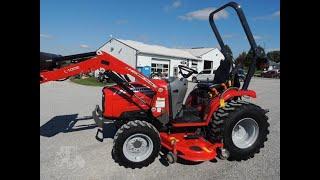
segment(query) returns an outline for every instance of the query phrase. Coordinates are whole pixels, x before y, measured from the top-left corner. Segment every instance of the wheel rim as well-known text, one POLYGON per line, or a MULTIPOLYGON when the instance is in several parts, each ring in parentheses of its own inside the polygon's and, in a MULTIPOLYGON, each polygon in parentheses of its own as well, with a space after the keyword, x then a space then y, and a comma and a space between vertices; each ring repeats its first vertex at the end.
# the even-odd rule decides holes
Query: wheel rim
POLYGON ((250 118, 243 118, 245 119, 241 119, 233 128, 232 133, 232 140, 235 146, 236 146, 241 149, 244 149, 249 147, 253 145, 256 141, 258 137, 259 133, 259 128, 258 124, 254 119, 250 118))
POLYGON ((139 162, 143 161, 148 158, 151 154, 153 150, 153 143, 150 137, 144 134, 134 134, 127 138, 123 145, 123 153, 126 158, 131 161, 135 162, 139 162))

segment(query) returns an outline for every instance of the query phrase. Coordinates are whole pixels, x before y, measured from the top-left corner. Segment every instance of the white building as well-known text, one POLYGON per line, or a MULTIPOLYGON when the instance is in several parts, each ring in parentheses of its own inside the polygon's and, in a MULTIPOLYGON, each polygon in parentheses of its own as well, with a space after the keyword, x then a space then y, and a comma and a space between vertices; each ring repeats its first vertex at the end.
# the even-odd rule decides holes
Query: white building
POLYGON ((219 67, 220 63, 220 61, 224 59, 224 57, 222 53, 216 48, 193 48, 189 49, 182 49, 189 52, 196 57, 201 59, 200 64, 199 62, 198 68, 202 70, 205 69, 216 69, 219 67))
POLYGON ((108 53, 122 60, 133 67, 137 68, 139 70, 144 74, 148 76, 150 74, 154 72, 158 72, 162 73, 165 77, 172 76, 178 76, 178 65, 185 65, 194 69, 199 72, 204 69, 217 68, 224 57, 217 48, 205 48, 183 49, 179 49, 169 48, 157 45, 150 45, 135 41, 112 38, 106 43, 97 50, 99 51, 103 51, 108 53))

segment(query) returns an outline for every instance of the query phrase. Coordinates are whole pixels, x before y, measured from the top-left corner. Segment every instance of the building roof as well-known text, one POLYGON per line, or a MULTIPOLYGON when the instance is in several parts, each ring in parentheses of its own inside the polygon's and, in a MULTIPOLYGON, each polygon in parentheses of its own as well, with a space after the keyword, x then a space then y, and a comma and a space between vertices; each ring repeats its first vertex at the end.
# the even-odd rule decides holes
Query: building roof
POLYGON ((197 57, 200 57, 205 54, 217 48, 190 48, 188 49, 181 49, 188 52, 189 52, 193 55, 197 57))
POLYGON ((142 53, 150 54, 154 54, 158 55, 175 57, 180 58, 193 59, 197 60, 201 60, 200 58, 195 56, 189 52, 181 49, 168 48, 163 46, 155 45, 143 44, 145 43, 130 40, 116 39, 116 40, 121 42, 133 48, 142 53))
POLYGON ((41 52, 40 50, 40 61, 46 60, 58 57, 61 57, 61 55, 59 55, 51 53, 41 52))

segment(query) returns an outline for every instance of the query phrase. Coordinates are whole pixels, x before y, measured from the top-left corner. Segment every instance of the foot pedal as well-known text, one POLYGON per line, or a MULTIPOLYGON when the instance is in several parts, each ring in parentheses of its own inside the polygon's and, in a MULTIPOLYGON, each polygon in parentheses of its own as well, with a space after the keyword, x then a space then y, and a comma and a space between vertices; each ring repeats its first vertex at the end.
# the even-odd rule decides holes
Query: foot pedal
POLYGON ((95 137, 98 141, 103 142, 103 129, 102 128, 98 128, 97 131, 97 132, 95 137), (99 134, 101 134, 101 137, 99 137, 99 134))

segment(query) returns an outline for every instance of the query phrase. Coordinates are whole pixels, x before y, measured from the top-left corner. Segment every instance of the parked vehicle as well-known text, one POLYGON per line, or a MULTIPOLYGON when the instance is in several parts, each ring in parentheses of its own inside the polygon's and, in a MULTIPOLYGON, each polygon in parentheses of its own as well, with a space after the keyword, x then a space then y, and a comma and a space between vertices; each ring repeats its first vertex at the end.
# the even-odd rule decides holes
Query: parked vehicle
POLYGON ((272 69, 274 70, 270 70, 266 72, 263 72, 261 73, 261 77, 270 78, 280 78, 280 70, 276 69, 272 69))
POLYGON ((192 78, 192 82, 207 81, 213 81, 215 72, 217 70, 210 69, 206 69, 202 71, 197 75, 192 78))

